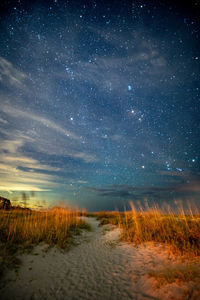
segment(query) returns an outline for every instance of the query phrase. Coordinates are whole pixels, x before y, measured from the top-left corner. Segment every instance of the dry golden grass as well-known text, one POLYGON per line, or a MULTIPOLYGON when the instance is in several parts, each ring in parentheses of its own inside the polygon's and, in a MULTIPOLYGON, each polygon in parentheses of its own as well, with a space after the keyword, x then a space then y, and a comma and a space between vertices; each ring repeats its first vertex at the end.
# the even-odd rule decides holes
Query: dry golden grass
POLYGON ((149 276, 155 278, 156 282, 156 288, 159 288, 164 285, 169 284, 182 282, 186 282, 186 283, 195 281, 200 283, 200 271, 199 266, 197 266, 193 264, 189 264, 185 265, 179 264, 180 265, 175 265, 170 267, 166 267, 162 269, 149 272, 149 276))
POLYGON ((69 246, 72 241, 73 235, 78 234, 81 229, 89 229, 89 225, 84 222, 80 217, 79 211, 74 209, 56 208, 51 210, 45 211, 17 210, 9 210, 11 211, 0 210, 0 270, 2 271, 5 267, 17 262, 16 258, 13 254, 20 249, 26 249, 30 248, 34 245, 44 242, 50 245, 55 245, 61 248, 65 248, 69 246))
POLYGON ((200 254, 200 214, 193 215, 192 211, 190 209, 188 214, 185 213, 182 207, 180 207, 179 214, 174 213, 170 208, 167 213, 155 207, 146 209, 145 211, 141 208, 137 210, 131 202, 131 210, 123 213, 115 212, 104 212, 96 213, 95 216, 100 219, 102 225, 109 223, 119 226, 122 230, 122 238, 137 245, 143 243, 151 241, 169 245, 172 251, 180 255, 199 256, 200 254))
MULTIPOLYGON (((154 278, 154 288, 159 289, 166 286, 167 290, 170 285, 176 284, 175 285, 175 286, 180 285, 178 286, 184 285, 184 289, 182 291, 178 296, 178 299, 187 300, 193 300, 200 299, 200 268, 199 264, 191 263, 184 264, 179 263, 177 264, 167 266, 160 269, 151 271, 148 275, 153 278, 154 278)), ((176 295, 175 297, 172 299, 176 299, 176 295)))

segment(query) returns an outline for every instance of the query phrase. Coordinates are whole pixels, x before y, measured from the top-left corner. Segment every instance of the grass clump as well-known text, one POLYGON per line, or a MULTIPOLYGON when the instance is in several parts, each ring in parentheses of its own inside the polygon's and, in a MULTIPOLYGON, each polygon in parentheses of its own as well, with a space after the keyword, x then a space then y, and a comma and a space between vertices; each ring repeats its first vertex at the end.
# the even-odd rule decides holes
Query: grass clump
POLYGON ((122 229, 122 238, 128 242, 132 242, 136 245, 148 242, 157 242, 163 244, 169 245, 172 251, 180 255, 199 256, 200 254, 200 218, 199 214, 193 215, 190 210, 190 214, 185 214, 182 208, 179 214, 175 213, 171 210, 167 213, 157 208, 149 208, 145 211, 141 209, 137 210, 131 202, 131 210, 123 213, 115 212, 111 212, 97 213, 97 217, 99 218, 102 225, 110 223, 117 225, 122 229))
POLYGON ((78 210, 60 208, 57 208, 46 211, 18 210, 12 210, 8 211, 4 210, 0 210, 0 269, 2 273, 6 266, 7 267, 14 265, 19 262, 15 256, 15 253, 20 250, 29 249, 43 241, 52 247, 54 245, 60 248, 64 248, 69 247, 73 239, 73 236, 79 234, 82 229, 90 230, 90 225, 85 222, 80 218, 80 214, 78 210))
POLYGON ((159 270, 149 272, 149 276, 155 278, 156 282, 156 288, 159 288, 164 285, 169 284, 183 282, 189 283, 188 282, 192 281, 192 282, 200 280, 200 271, 198 267, 194 265, 177 265, 175 266, 169 267, 159 270))
POLYGON ((117 211, 102 211, 98 212, 95 212, 87 214, 88 217, 94 217, 98 220, 100 221, 100 226, 103 225, 110 224, 114 225, 118 225, 121 213, 117 211))

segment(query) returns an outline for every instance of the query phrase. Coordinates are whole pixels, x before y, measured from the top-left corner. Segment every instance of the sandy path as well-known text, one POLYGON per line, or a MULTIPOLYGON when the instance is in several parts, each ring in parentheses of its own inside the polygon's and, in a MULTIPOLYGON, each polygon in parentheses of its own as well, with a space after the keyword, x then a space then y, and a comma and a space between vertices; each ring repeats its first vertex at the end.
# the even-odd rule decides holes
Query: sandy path
POLYGON ((161 299, 165 299, 162 294, 155 296, 152 290, 152 284, 147 280, 142 279, 148 271, 150 269, 157 264, 165 263, 166 257, 155 255, 155 251, 150 247, 136 249, 131 245, 123 243, 119 243, 119 229, 113 229, 105 232, 105 227, 98 227, 98 221, 93 218, 86 218, 92 227, 92 232, 84 232, 82 236, 77 238, 78 245, 73 247, 67 252, 61 252, 54 248, 44 253, 45 245, 41 246, 37 246, 31 254, 25 254, 21 256, 22 262, 18 272, 12 271, 7 272, 1 284, 0 295, 0 299, 63 299, 93 299, 91 300, 102 299, 124 300, 131 299, 161 299), (8 283, 3 287, 2 284, 6 282, 8 283))

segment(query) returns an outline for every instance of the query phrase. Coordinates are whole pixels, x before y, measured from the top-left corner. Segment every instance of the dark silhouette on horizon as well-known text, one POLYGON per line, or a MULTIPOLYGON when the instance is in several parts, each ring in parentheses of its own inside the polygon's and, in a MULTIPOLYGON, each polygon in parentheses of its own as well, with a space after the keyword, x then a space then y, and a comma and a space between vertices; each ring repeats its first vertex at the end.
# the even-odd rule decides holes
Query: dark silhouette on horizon
POLYGON ((4 209, 8 210, 11 206, 11 201, 8 199, 1 196, 0 197, 0 209, 4 209))

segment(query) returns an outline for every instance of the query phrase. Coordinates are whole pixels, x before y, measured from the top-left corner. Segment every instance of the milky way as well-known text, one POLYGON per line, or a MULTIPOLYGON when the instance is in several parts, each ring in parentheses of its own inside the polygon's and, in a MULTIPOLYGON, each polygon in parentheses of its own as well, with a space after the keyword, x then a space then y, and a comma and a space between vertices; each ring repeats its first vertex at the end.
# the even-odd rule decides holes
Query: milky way
POLYGON ((200 194, 200 101, 199 92, 200 42, 199 1, 192 1, 186 6, 180 3, 164 1, 76 1, 1 1, 0 62, 0 193, 15 200, 22 191, 30 193, 30 204, 34 206, 46 205, 52 205, 63 199, 68 203, 92 210, 122 208, 130 199, 136 202, 145 200, 171 203, 178 200, 198 201, 200 194))

